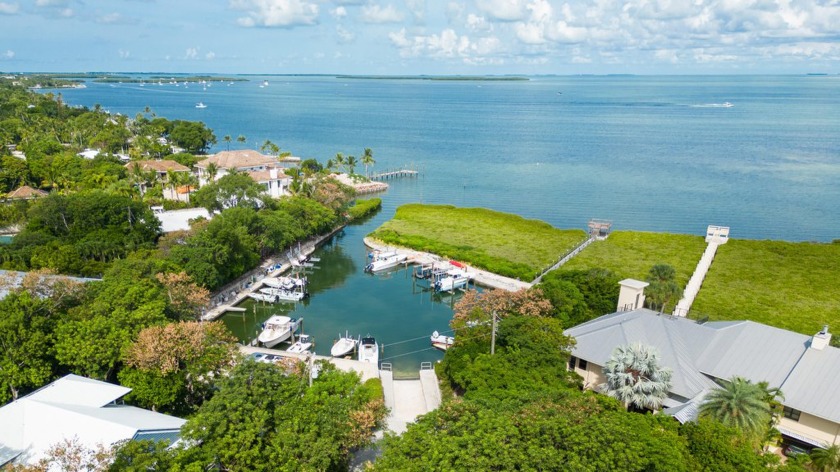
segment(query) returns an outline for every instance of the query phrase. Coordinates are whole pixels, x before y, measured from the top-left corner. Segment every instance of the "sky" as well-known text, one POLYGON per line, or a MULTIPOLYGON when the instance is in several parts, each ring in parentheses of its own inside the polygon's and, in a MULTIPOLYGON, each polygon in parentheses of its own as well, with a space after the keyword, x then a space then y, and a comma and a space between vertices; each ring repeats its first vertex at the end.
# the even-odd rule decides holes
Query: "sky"
POLYGON ((205 73, 417 74, 705 74, 840 73, 840 0, 402 0, 0 0, 0 72, 116 71, 205 73))

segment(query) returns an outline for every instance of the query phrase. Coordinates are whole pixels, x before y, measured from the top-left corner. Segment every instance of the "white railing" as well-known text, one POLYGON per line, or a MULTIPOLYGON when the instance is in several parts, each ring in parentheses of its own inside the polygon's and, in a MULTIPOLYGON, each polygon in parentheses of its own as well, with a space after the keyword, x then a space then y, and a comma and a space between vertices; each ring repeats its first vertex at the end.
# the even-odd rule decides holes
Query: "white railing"
POLYGON ((684 291, 683 296, 675 308, 673 314, 675 316, 685 317, 688 313, 694 300, 699 292, 706 275, 714 259, 719 243, 715 242, 709 242, 688 283, 684 291))
POLYGON ((380 370, 384 371, 388 371, 391 372, 392 370, 392 365, 393 364, 384 362, 380 364, 380 370))
POLYGON ((420 370, 432 370, 432 363, 430 362, 421 362, 420 370))

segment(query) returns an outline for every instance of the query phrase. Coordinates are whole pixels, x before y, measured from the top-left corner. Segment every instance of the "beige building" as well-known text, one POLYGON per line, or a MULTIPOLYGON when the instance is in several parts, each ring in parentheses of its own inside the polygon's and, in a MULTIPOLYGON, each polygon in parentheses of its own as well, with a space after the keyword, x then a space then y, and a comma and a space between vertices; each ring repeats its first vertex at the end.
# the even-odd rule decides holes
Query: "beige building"
POLYGON ((683 422, 695 419, 700 405, 708 391, 718 387, 717 381, 724 381, 737 376, 756 382, 767 381, 771 387, 779 387, 784 395, 784 415, 778 427, 786 442, 810 447, 840 443, 840 350, 829 345, 831 337, 827 327, 812 337, 749 321, 720 321, 700 323, 684 318, 665 315, 643 308, 605 315, 565 331, 577 340, 568 366, 582 377, 586 388, 597 389, 606 381, 602 368, 610 358, 615 347, 637 342, 657 347, 663 365, 673 370, 672 383, 663 411, 683 422))
POLYGON ((200 185, 204 185, 212 180, 209 170, 211 164, 215 165, 216 171, 212 178, 213 182, 234 171, 245 172, 264 187, 266 193, 275 198, 288 194, 288 189, 291 184, 291 178, 284 173, 280 162, 276 157, 265 155, 253 150, 239 150, 235 151, 222 151, 199 162, 196 165, 200 185))
MULTIPOLYGON (((173 160, 139 160, 128 163, 125 167, 131 172, 136 168, 145 173, 150 172, 154 172, 158 180, 162 183, 163 189, 163 197, 168 200, 173 200, 189 202, 189 193, 197 189, 190 186, 184 185, 179 185, 173 186, 169 184, 169 176, 170 172, 182 174, 190 174, 191 170, 187 167, 173 160)), ((145 193, 146 189, 141 183, 140 193, 145 193)))

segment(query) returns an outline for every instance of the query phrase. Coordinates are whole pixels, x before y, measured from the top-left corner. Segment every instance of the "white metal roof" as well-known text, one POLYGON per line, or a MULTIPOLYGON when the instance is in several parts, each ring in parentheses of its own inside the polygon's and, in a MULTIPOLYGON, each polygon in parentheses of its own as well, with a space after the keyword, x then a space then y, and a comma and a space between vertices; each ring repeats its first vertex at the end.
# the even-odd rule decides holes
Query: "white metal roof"
POLYGON ((70 374, 32 393, 25 398, 42 402, 93 407, 101 407, 118 399, 129 393, 132 389, 121 386, 95 380, 73 374, 70 374))

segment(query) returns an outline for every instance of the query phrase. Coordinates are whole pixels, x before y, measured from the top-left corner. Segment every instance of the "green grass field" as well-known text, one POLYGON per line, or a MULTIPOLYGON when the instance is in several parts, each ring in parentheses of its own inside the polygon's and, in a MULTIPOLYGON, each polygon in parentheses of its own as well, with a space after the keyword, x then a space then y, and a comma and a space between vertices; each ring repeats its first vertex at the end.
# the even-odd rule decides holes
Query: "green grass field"
POLYGON ((606 240, 595 242, 563 266, 559 270, 574 270, 598 268, 610 269, 622 278, 631 278, 645 281, 651 266, 662 263, 673 266, 677 274, 677 282, 684 287, 687 283, 705 249, 706 245, 702 236, 678 234, 625 231, 613 231, 606 240))
POLYGON ((836 332, 840 330, 840 244, 797 243, 777 241, 731 240, 719 248, 714 262, 692 307, 692 319, 705 315, 714 320, 735 320, 746 319, 810 335, 815 333, 826 323, 836 332))
POLYGON ((409 204, 398 207, 395 217, 369 235, 385 243, 436 254, 461 261, 498 274, 530 281, 543 269, 549 267, 586 238, 584 230, 560 230, 542 221, 525 219, 519 216, 480 208, 457 208, 452 206, 409 204))

